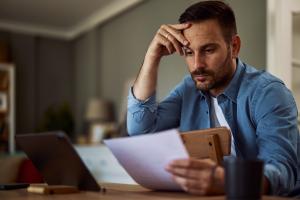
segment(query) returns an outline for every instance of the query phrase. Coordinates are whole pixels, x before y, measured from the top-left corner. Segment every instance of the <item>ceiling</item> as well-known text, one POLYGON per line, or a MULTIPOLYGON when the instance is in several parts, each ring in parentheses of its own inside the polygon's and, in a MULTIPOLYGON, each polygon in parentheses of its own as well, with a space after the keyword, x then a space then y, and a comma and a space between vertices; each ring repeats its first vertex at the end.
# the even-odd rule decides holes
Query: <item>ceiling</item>
POLYGON ((144 0, 20 0, 0 0, 0 29, 37 35, 67 39, 72 39, 74 38, 83 32, 87 31, 116 15, 143 1, 144 0))

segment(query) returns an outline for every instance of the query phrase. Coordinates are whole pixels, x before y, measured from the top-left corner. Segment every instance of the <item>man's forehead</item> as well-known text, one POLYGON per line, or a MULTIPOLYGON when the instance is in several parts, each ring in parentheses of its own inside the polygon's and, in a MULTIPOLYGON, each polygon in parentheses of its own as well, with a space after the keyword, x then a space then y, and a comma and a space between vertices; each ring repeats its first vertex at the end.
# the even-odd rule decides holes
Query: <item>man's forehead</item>
POLYGON ((217 21, 215 20, 204 20, 206 21, 195 22, 191 22, 191 26, 183 31, 184 36, 189 37, 199 36, 214 35, 221 35, 221 29, 217 21))
POLYGON ((205 21, 197 22, 193 22, 189 28, 184 30, 183 33, 184 37, 189 41, 191 46, 196 45, 204 45, 208 43, 215 43, 224 42, 224 39, 219 25, 216 20, 207 20, 205 21))

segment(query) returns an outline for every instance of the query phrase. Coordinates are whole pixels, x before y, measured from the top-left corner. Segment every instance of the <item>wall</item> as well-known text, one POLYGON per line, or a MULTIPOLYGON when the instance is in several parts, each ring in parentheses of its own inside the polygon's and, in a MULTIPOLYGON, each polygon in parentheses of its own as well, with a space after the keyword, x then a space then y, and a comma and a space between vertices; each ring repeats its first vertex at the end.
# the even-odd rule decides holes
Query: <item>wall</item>
POLYGON ((95 29, 83 35, 74 41, 73 45, 74 57, 75 61, 74 65, 75 69, 75 89, 76 87, 75 96, 75 106, 76 114, 75 112, 76 130, 77 133, 81 133, 85 131, 83 126, 85 121, 84 120, 86 106, 90 98, 97 97, 100 91, 97 83, 99 82, 100 77, 100 67, 98 63, 98 59, 97 58, 100 54, 99 50, 97 49, 98 45, 97 46, 98 31, 95 29))
POLYGON ((16 66, 16 133, 26 133, 36 131, 41 122, 45 111, 50 105, 59 104, 67 101, 71 106, 72 109, 74 105, 74 74, 75 70, 73 66, 73 46, 71 42, 61 40, 37 37, 28 35, 0 31, 0 38, 1 38, 9 42, 11 49, 12 59, 16 66))
POLYGON ((266 0, 227 0, 232 7, 235 12, 237 22, 238 32, 241 38, 242 42, 240 57, 243 61, 248 63, 254 66, 259 69, 266 69, 266 0))
MULTIPOLYGON (((94 95, 112 100, 115 104, 118 111, 123 110, 122 105, 124 97, 124 85, 127 80, 136 76, 142 63, 145 52, 156 31, 162 23, 176 23, 179 16, 187 6, 197 1, 187 0, 148 0, 132 9, 112 19, 106 23, 98 27, 95 34, 92 39, 97 46, 92 48, 97 49, 96 57, 97 61, 91 65, 97 67, 97 79, 93 76, 90 78, 96 82, 94 84, 90 82, 81 84, 81 88, 87 89, 95 84, 98 86, 94 95)), ((266 57, 266 0, 228 0, 229 4, 232 6, 236 13, 238 29, 240 35, 242 39, 242 47, 240 56, 244 61, 256 66, 261 69, 265 69, 266 57)), ((158 89, 157 93, 159 99, 163 98, 174 85, 178 83, 187 72, 183 59, 176 55, 164 59, 161 64, 158 80, 158 89)), ((88 63, 89 56, 86 56, 83 48, 76 59, 88 63)), ((82 111, 86 103, 81 98, 78 105, 82 111)), ((80 39, 82 41, 77 41, 77 46, 81 46, 84 41, 80 39)), ((87 69, 86 65, 80 67, 87 69)), ((93 43, 90 39, 87 43, 93 43)), ((80 69, 79 65, 76 69, 80 69)), ((92 68, 91 71, 96 72, 92 68)))
POLYGON ((15 64, 16 68, 16 106, 16 133, 24 133, 31 132, 36 129, 37 119, 37 99, 36 92, 37 94, 36 85, 37 75, 36 62, 35 47, 36 49, 35 41, 35 37, 31 36, 19 34, 10 34, 11 45, 12 59, 15 64))

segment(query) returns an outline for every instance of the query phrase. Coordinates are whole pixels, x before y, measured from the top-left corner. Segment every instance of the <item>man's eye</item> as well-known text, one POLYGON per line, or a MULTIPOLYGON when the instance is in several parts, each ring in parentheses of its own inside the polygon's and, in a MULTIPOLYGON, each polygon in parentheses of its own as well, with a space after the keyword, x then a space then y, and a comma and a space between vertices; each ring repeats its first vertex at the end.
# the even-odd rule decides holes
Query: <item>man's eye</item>
POLYGON ((193 52, 191 51, 185 51, 185 55, 188 56, 194 55, 193 54, 193 52))
POLYGON ((212 48, 208 49, 206 49, 205 52, 208 53, 213 53, 214 51, 214 49, 212 48))

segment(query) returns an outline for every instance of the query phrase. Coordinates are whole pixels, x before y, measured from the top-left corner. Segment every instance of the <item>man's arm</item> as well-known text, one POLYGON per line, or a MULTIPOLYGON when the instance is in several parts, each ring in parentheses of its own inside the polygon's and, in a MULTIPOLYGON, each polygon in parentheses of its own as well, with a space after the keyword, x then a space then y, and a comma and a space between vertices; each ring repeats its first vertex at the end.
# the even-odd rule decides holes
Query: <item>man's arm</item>
POLYGON ((182 105, 183 97, 183 93, 186 87, 186 82, 189 77, 185 77, 183 81, 176 86, 164 100, 157 104, 155 95, 153 95, 145 101, 141 101, 136 99, 133 95, 132 90, 129 91, 127 113, 127 130, 129 135, 133 135, 157 132, 159 131, 177 127, 179 126, 181 109, 182 105))
POLYGON ((188 45, 188 41, 184 37, 181 32, 183 30, 189 28, 190 24, 177 24, 173 25, 162 25, 154 37, 148 48, 147 52, 145 56, 144 61, 133 87, 133 91, 135 98, 143 101, 149 98, 154 92, 156 90, 158 69, 160 61, 163 56, 170 55, 176 52, 181 55, 183 55, 182 48, 180 48, 184 45, 188 45))
POLYGON ((145 56, 143 64, 132 88, 129 93, 128 99, 127 124, 127 128, 129 135, 133 135, 153 132, 164 129, 173 128, 178 125, 178 116, 180 106, 180 96, 178 93, 177 89, 171 92, 169 96, 161 103, 157 105, 155 96, 155 92, 157 83, 157 76, 159 64, 162 57, 173 54, 174 52, 178 52, 181 56, 183 54, 182 49, 182 45, 188 45, 188 41, 184 37, 181 32, 185 29, 189 28, 191 24, 177 24, 173 25, 162 25, 157 32, 149 46, 145 56))
POLYGON ((291 191, 295 186, 296 181, 299 176, 297 173, 299 162, 299 131, 297 125, 297 108, 292 95, 282 82, 276 81, 260 87, 256 89, 255 102, 252 107, 252 111, 254 120, 257 125, 256 130, 257 139, 256 141, 259 153, 257 157, 265 162, 264 172, 265 176, 269 183, 269 192, 272 194, 281 195, 285 195, 291 191))

